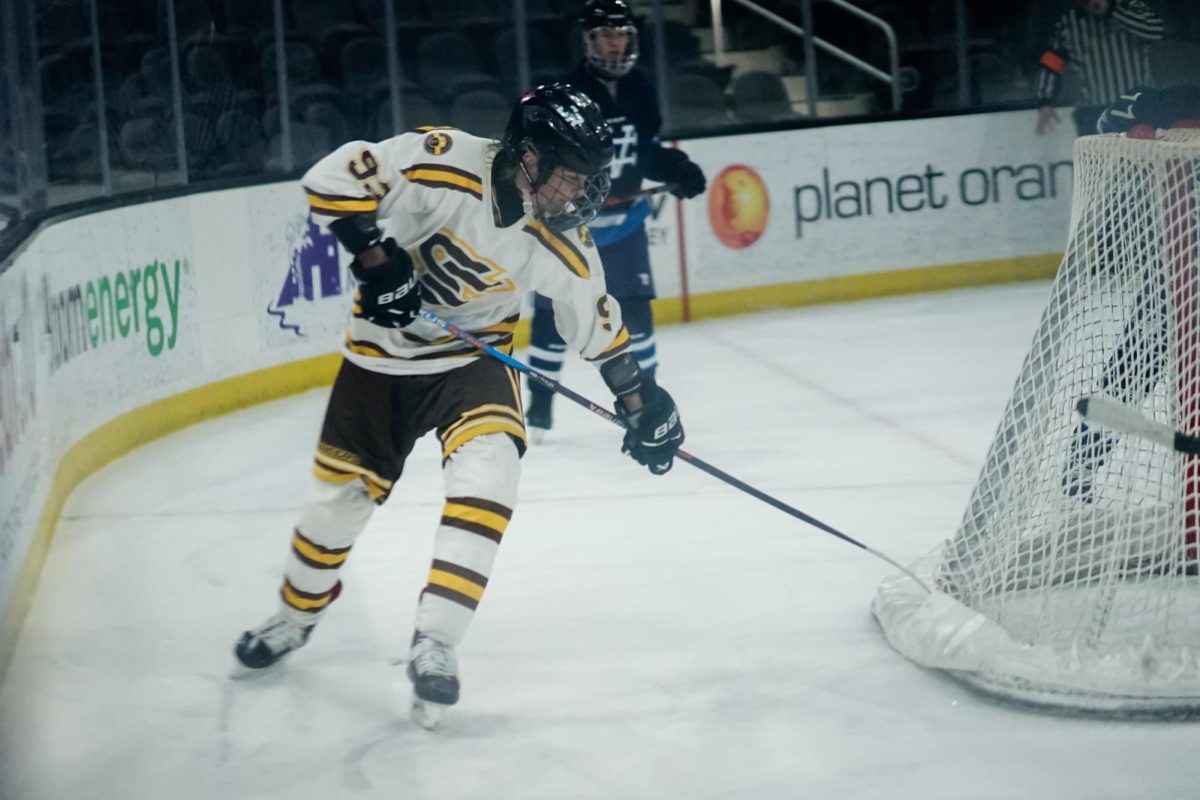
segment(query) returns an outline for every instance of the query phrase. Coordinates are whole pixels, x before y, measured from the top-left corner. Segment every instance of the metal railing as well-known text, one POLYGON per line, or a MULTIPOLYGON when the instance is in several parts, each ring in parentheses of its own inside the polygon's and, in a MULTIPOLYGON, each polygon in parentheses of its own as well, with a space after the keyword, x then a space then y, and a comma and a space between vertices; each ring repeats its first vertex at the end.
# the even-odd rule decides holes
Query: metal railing
MULTIPOLYGON (((900 112, 902 92, 899 49, 894 29, 886 21, 855 6, 845 0, 823 0, 828 4, 838 7, 880 29, 887 40, 889 61, 886 72, 816 35, 813 22, 812 0, 801 0, 802 25, 798 25, 750 0, 733 0, 739 5, 766 19, 779 28, 802 39, 805 50, 805 67, 806 99, 810 117, 816 117, 819 88, 815 50, 818 48, 860 71, 890 86, 892 111, 900 112)), ((723 27, 722 0, 711 0, 715 57, 721 64, 725 53, 723 27)))

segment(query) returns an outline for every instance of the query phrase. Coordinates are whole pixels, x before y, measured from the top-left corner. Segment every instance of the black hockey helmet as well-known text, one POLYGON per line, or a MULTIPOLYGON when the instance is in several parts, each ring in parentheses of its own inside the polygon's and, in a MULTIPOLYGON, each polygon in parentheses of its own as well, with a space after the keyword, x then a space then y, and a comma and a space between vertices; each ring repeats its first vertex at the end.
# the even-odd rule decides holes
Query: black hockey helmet
POLYGON ((523 168, 525 153, 533 153, 537 163, 537 179, 526 174, 535 193, 547 182, 556 168, 560 167, 583 176, 586 182, 584 194, 572 200, 563 211, 544 218, 544 222, 552 228, 563 230, 584 224, 595 217, 606 199, 610 183, 609 171, 613 153, 612 134, 601 110, 587 95, 565 83, 555 83, 538 87, 523 95, 514 107, 501 142, 501 147, 510 162, 523 168))
POLYGON ((638 36, 633 15, 625 0, 587 0, 579 16, 579 22, 583 29, 584 51, 589 64, 601 77, 615 79, 627 74, 635 65, 639 55, 638 36), (596 39, 601 28, 625 32, 629 37, 623 54, 611 55, 601 52, 596 39))

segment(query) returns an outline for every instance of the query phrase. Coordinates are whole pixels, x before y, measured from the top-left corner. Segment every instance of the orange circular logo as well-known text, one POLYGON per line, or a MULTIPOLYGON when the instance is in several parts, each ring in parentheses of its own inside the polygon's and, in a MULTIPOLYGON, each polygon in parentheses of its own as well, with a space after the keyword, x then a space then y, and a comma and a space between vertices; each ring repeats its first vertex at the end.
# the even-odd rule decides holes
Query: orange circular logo
POLYGON ((758 240, 765 229, 769 215, 769 197, 764 183, 759 175, 751 168, 743 165, 733 165, 722 170, 713 181, 708 193, 708 210, 711 227, 720 241, 730 248, 739 249, 748 247, 758 240))

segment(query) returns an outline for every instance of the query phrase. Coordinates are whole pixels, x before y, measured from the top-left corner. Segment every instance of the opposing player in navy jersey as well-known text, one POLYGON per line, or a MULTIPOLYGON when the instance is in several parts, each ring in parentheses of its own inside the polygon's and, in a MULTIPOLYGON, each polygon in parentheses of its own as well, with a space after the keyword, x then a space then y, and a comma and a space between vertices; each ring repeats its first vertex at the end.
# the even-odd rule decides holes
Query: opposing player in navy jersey
MULTIPOLYGON (((703 193, 707 185, 703 171, 680 150, 662 146, 657 137, 662 122, 657 100, 648 76, 634 68, 638 57, 638 36, 631 11, 624 0, 588 0, 580 14, 585 56, 563 80, 584 93, 599 105, 613 133, 614 152, 610 168, 612 203, 589 226, 603 264, 610 294, 618 300, 642 374, 652 380, 657 364, 651 303, 655 295, 645 222, 651 211, 646 198, 617 202, 638 194, 645 179, 669 184, 675 197, 690 198, 703 193)), ((556 326, 553 309, 547 298, 535 296, 530 362, 534 368, 556 379, 562 368, 566 347, 556 326)), ((551 426, 553 392, 529 380, 530 401, 525 414, 532 439, 537 443, 551 426)))

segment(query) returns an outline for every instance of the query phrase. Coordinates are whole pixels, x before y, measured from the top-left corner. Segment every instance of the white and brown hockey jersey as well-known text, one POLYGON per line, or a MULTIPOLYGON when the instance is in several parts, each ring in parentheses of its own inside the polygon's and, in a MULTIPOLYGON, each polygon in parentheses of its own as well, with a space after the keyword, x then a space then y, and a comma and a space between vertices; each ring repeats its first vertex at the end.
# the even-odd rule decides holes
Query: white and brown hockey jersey
MULTIPOLYGON (((622 325, 619 305, 607 294, 601 263, 587 228, 555 233, 529 214, 509 227, 500 227, 493 212, 492 164, 496 150, 493 142, 452 129, 422 129, 376 143, 357 141, 345 144, 314 165, 301 180, 314 218, 320 225, 351 214, 375 213, 380 229, 413 257, 425 308, 509 354, 523 296, 533 290, 553 300, 559 331, 568 346, 590 361, 601 362, 627 350, 630 338, 622 325)), ((365 369, 392 374, 432 374, 454 369, 481 355, 479 351, 420 318, 404 329, 390 329, 352 317, 343 349, 347 358, 365 369)))

